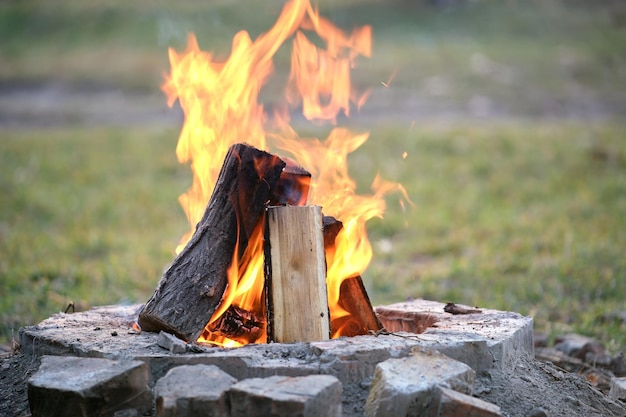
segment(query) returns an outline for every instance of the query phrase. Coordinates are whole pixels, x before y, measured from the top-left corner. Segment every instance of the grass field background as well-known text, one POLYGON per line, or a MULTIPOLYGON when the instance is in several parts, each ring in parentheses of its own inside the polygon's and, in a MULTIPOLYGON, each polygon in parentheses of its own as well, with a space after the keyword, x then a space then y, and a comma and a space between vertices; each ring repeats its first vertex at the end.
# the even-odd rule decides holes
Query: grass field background
MULTIPOLYGON (((321 12, 346 29, 360 23, 374 26, 374 57, 360 62, 354 77, 358 85, 373 88, 370 117, 357 117, 349 124, 371 131, 370 140, 351 156, 351 172, 365 193, 376 172, 404 184, 414 205, 403 209, 391 195, 386 218, 369 222, 375 255, 363 277, 375 304, 420 297, 515 311, 535 317, 537 329, 554 335, 573 330, 599 338, 613 351, 626 349, 625 297, 626 293, 626 60, 626 9, 618 1, 462 1, 452 2, 352 0, 320 3, 321 12), (390 87, 381 87, 394 74, 390 87)), ((177 163, 174 151, 180 126, 157 118, 128 127, 114 119, 96 125, 75 115, 62 123, 42 121, 34 104, 26 123, 15 124, 0 116, 0 330, 5 341, 22 325, 35 323, 74 302, 80 310, 102 304, 145 301, 154 289, 164 267, 173 259, 173 249, 188 226, 176 198, 191 185, 190 169, 177 163)), ((62 84, 59 106, 76 91, 122 91, 130 97, 152 96, 168 69, 167 46, 183 49, 188 30, 196 33, 201 47, 227 56, 232 35, 247 28, 253 37, 270 27, 283 4, 279 2, 237 2, 147 1, 49 2, 31 0, 0 3, 0 109, 9 108, 11 94, 62 84)), ((277 73, 286 72, 288 50, 276 57, 277 73)), ((324 135, 328 130, 305 126, 303 132, 324 135)))

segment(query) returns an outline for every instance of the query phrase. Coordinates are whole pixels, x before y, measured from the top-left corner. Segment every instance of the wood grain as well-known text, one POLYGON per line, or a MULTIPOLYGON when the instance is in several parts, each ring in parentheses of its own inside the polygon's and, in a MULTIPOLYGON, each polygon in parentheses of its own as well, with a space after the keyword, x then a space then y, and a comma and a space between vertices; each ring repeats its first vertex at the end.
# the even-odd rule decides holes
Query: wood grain
POLYGON ((328 340, 330 336, 330 325, 326 284, 326 271, 321 206, 281 206, 283 207, 268 207, 266 219, 266 257, 265 264, 269 303, 268 335, 270 340, 283 343, 328 340))

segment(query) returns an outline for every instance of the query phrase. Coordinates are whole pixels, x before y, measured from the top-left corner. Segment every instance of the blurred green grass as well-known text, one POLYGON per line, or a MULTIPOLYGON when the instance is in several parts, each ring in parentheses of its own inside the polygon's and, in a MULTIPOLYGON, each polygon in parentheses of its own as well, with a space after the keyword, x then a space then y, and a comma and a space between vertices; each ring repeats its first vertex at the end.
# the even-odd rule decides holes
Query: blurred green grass
POLYGON ((0 192, 3 196, 0 211, 0 310, 2 332, 4 336, 21 325, 35 323, 53 312, 63 310, 72 300, 79 309, 105 303, 143 300, 155 287, 155 283, 165 265, 172 260, 173 250, 187 224, 175 198, 191 183, 186 168, 178 164, 174 153, 176 131, 159 132, 106 129, 60 129, 54 130, 4 130, 0 148, 0 192))
MULTIPOLYGON (((622 1, 604 0, 591 2, 585 0, 501 1, 367 0, 320 0, 319 10, 347 31, 356 25, 371 24, 374 32, 374 53, 372 59, 362 60, 354 75, 356 84, 369 87, 386 81, 395 73, 390 103, 417 91, 433 109, 455 106, 479 108, 492 101, 491 110, 513 115, 582 117, 626 113, 626 59, 623 48, 626 43, 626 6, 622 1), (434 7, 433 3, 457 3, 457 7, 434 7)), ((101 0, 94 2, 24 0, 0 3, 0 84, 47 82, 51 79, 73 85, 104 85, 144 91, 155 91, 168 67, 166 48, 171 46, 179 50, 185 48, 187 32, 196 32, 201 48, 215 51, 217 56, 227 56, 233 34, 245 28, 254 38, 272 25, 283 3, 254 0, 242 2, 220 0, 204 4, 189 0, 175 2, 142 0, 129 3, 116 0, 101 0)), ((288 48, 283 48, 275 58, 279 75, 287 70, 289 59, 288 48)))
POLYGON ((373 222, 369 228, 375 251, 374 261, 366 275, 376 302, 390 302, 405 297, 436 299, 516 311, 535 317, 536 328, 551 334, 576 331, 598 337, 614 349, 626 347, 626 325, 610 318, 625 308, 626 278, 626 147, 623 124, 540 123, 528 124, 494 123, 480 126, 462 124, 443 128, 419 126, 408 132, 392 128, 378 132, 383 138, 372 138, 356 156, 355 168, 373 165, 389 178, 396 178, 405 185, 416 206, 405 213, 391 201, 390 214, 382 221, 373 222), (404 161, 400 156, 404 150, 409 154, 404 161))
MULTIPOLYGON (((626 233, 626 147, 623 124, 542 123, 533 125, 495 122, 481 125, 459 123, 446 126, 423 124, 410 130, 388 125, 373 130, 371 139, 351 156, 353 172, 364 192, 374 171, 404 183, 415 206, 404 209, 392 198, 385 219, 371 221, 369 231, 376 255, 364 277, 374 303, 395 302, 413 296, 511 310, 534 316, 539 329, 550 332, 577 331, 599 337, 613 349, 625 346, 626 325, 611 321, 611 313, 623 312, 626 289, 626 233)), ((4 200, 0 212, 0 263, 2 332, 6 336, 19 325, 34 323, 74 301, 81 308, 106 303, 143 301, 149 297, 180 236, 188 227, 175 198, 189 186, 190 173, 174 159, 176 131, 65 128, 42 131, 6 131, 2 140, 0 188, 4 200)))
MULTIPOLYGON (((554 333, 577 331, 598 337, 613 350, 626 348, 626 324, 611 319, 611 313, 623 312, 626 289, 626 155, 624 115, 626 107, 626 9, 620 1, 457 1, 454 7, 435 7, 431 1, 321 0, 320 11, 347 30, 358 23, 374 26, 374 57, 359 62, 354 81, 362 87, 378 86, 384 112, 367 121, 372 138, 351 157, 352 172, 364 192, 376 172, 404 184, 416 206, 404 209, 391 197, 386 218, 369 223, 376 256, 364 277, 374 303, 388 303, 414 296, 517 311, 534 316, 538 330, 554 333), (478 107, 478 115, 503 119, 446 119, 446 115, 468 107, 478 107), (423 116, 412 123, 414 98, 426 114, 443 114, 430 123, 423 116), (379 86, 396 72, 389 89, 379 86)), ((0 149, 0 333, 7 338, 21 325, 35 323, 74 301, 80 309, 99 304, 144 301, 149 297, 187 224, 175 198, 191 183, 189 168, 177 164, 174 151, 178 128, 147 125, 143 127, 67 126, 1 128, 0 149)), ((75 89, 99 87, 139 92, 156 91, 168 66, 166 47, 184 48, 187 31, 196 32, 201 47, 226 57, 233 34, 244 28, 254 37, 272 25, 282 2, 252 1, 175 2, 139 0, 131 3, 112 0, 89 2, 27 0, 0 2, 0 91, 59 81, 75 89)), ((288 51, 282 51, 275 60, 279 75, 286 70, 288 51)))

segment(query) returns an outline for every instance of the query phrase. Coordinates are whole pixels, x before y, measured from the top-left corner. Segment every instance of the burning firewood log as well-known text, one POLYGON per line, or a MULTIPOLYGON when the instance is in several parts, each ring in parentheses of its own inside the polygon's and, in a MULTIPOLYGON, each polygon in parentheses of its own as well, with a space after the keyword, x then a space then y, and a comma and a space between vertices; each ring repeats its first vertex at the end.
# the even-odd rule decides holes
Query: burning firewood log
POLYGON ((152 331, 164 330, 188 341, 196 341, 219 304, 227 286, 227 271, 233 260, 233 254, 236 248, 240 257, 246 248, 248 240, 264 211, 267 203, 276 198, 273 193, 286 164, 278 157, 244 144, 235 144, 229 149, 213 192, 203 217, 196 227, 196 231, 188 243, 164 273, 154 293, 140 312, 138 322, 143 330, 152 331))
POLYGON ((248 311, 236 306, 231 305, 221 317, 215 322, 211 324, 208 330, 213 333, 222 335, 232 339, 236 339, 244 337, 248 340, 257 340, 263 331, 263 327, 265 323, 265 318, 260 318, 248 311))
MULTIPOLYGON (((373 309, 360 275, 354 275, 343 280, 340 287, 340 306, 350 314, 346 316, 335 318, 331 317, 331 329, 333 334, 339 330, 342 336, 349 336, 364 335, 372 331, 376 332, 382 329, 382 325, 373 309)), ((324 240, 324 244, 327 249, 335 246, 335 239, 339 232, 344 228, 342 222, 330 216, 325 216, 323 220, 324 240)))
POLYGON ((213 193, 192 238, 164 273, 154 293, 140 312, 138 322, 143 330, 169 332, 187 341, 196 341, 200 335, 211 334, 244 343, 265 340, 266 329, 269 341, 322 340, 328 338, 331 330, 334 335, 353 336, 381 330, 382 326, 372 307, 359 274, 349 277, 341 282, 339 307, 349 313, 341 317, 330 316, 326 291, 325 251, 334 247, 336 238, 343 228, 342 222, 330 217, 322 218, 320 207, 294 207, 306 204, 312 175, 295 163, 244 144, 235 144, 227 153, 213 193), (235 303, 225 306, 221 317, 213 317, 226 293, 229 269, 235 259, 241 259, 253 235, 265 218, 268 223, 275 223, 273 233, 266 232, 266 240, 282 250, 273 254, 272 245, 266 246, 266 272, 264 289, 266 306, 249 311, 235 303), (268 220, 265 214, 268 205, 292 207, 274 207, 268 220), (317 210, 318 221, 312 221, 308 216, 317 210), (303 247, 305 241, 312 245, 303 247), (267 306, 267 315, 262 313, 267 306))

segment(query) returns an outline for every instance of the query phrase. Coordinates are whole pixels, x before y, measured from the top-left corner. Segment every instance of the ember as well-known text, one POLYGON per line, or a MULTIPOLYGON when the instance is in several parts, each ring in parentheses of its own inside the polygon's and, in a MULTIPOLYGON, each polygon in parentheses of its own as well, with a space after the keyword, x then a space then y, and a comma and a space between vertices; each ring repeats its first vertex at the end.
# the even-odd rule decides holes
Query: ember
MULTIPOLYGON (((192 226, 177 248, 178 255, 140 317, 141 328, 170 331, 190 341, 201 335, 199 341, 231 346, 266 341, 267 294, 263 266, 263 233, 264 213, 256 208, 248 210, 247 202, 259 203, 259 190, 264 196, 263 204, 320 205, 325 214, 340 220, 342 225, 326 243, 326 282, 333 337, 360 334, 382 327, 373 312, 360 277, 373 255, 364 224, 369 218, 382 216, 385 209, 384 194, 394 191, 405 192, 401 185, 374 178, 372 195, 357 195, 355 182, 348 175, 347 156, 367 141, 368 133, 353 134, 345 128, 335 127, 326 140, 300 139, 289 125, 290 112, 299 107, 308 121, 336 124, 339 113, 349 116, 351 109, 362 106, 368 94, 351 89, 350 72, 359 56, 371 56, 371 27, 358 27, 348 34, 320 15, 308 0, 292 0, 286 4, 275 25, 253 41, 244 30, 235 35, 230 56, 224 61, 217 61, 210 53, 201 51, 194 35, 190 33, 186 52, 169 51, 171 71, 162 87, 171 106, 177 99, 186 115, 176 150, 180 163, 190 162, 194 177, 191 189, 178 198, 192 226), (263 159, 253 159, 256 173, 224 179, 231 187, 216 198, 216 186, 225 170, 229 149, 241 140, 258 149, 277 149, 296 160, 274 156, 280 173, 279 179, 273 166, 269 177, 268 166, 258 166, 263 159), (273 56, 288 39, 292 41, 291 70, 287 84, 284 105, 270 117, 258 99, 260 91, 273 73, 273 56), (205 261, 191 267, 207 243, 212 249, 223 236, 229 236, 219 250, 228 253, 229 268, 223 269, 224 260, 216 260, 218 268, 205 261), (205 222, 221 220, 228 213, 230 225, 224 228, 205 222), (233 211, 217 209, 221 214, 210 214, 217 204, 236 205, 233 211), (197 321, 211 311, 204 330, 197 328, 197 321), (182 294, 172 295, 172 286, 187 288, 182 294), (363 317, 354 316, 364 305, 370 313, 363 317), (311 41, 311 35, 322 40, 323 48, 311 41), (168 298, 167 307, 156 307, 163 298, 168 298), (231 329, 239 322, 243 329, 231 329), (349 278, 351 285, 342 284, 349 278)), ((250 170, 240 164, 235 170, 250 170)), ((217 257, 210 251, 209 258, 217 257)))

